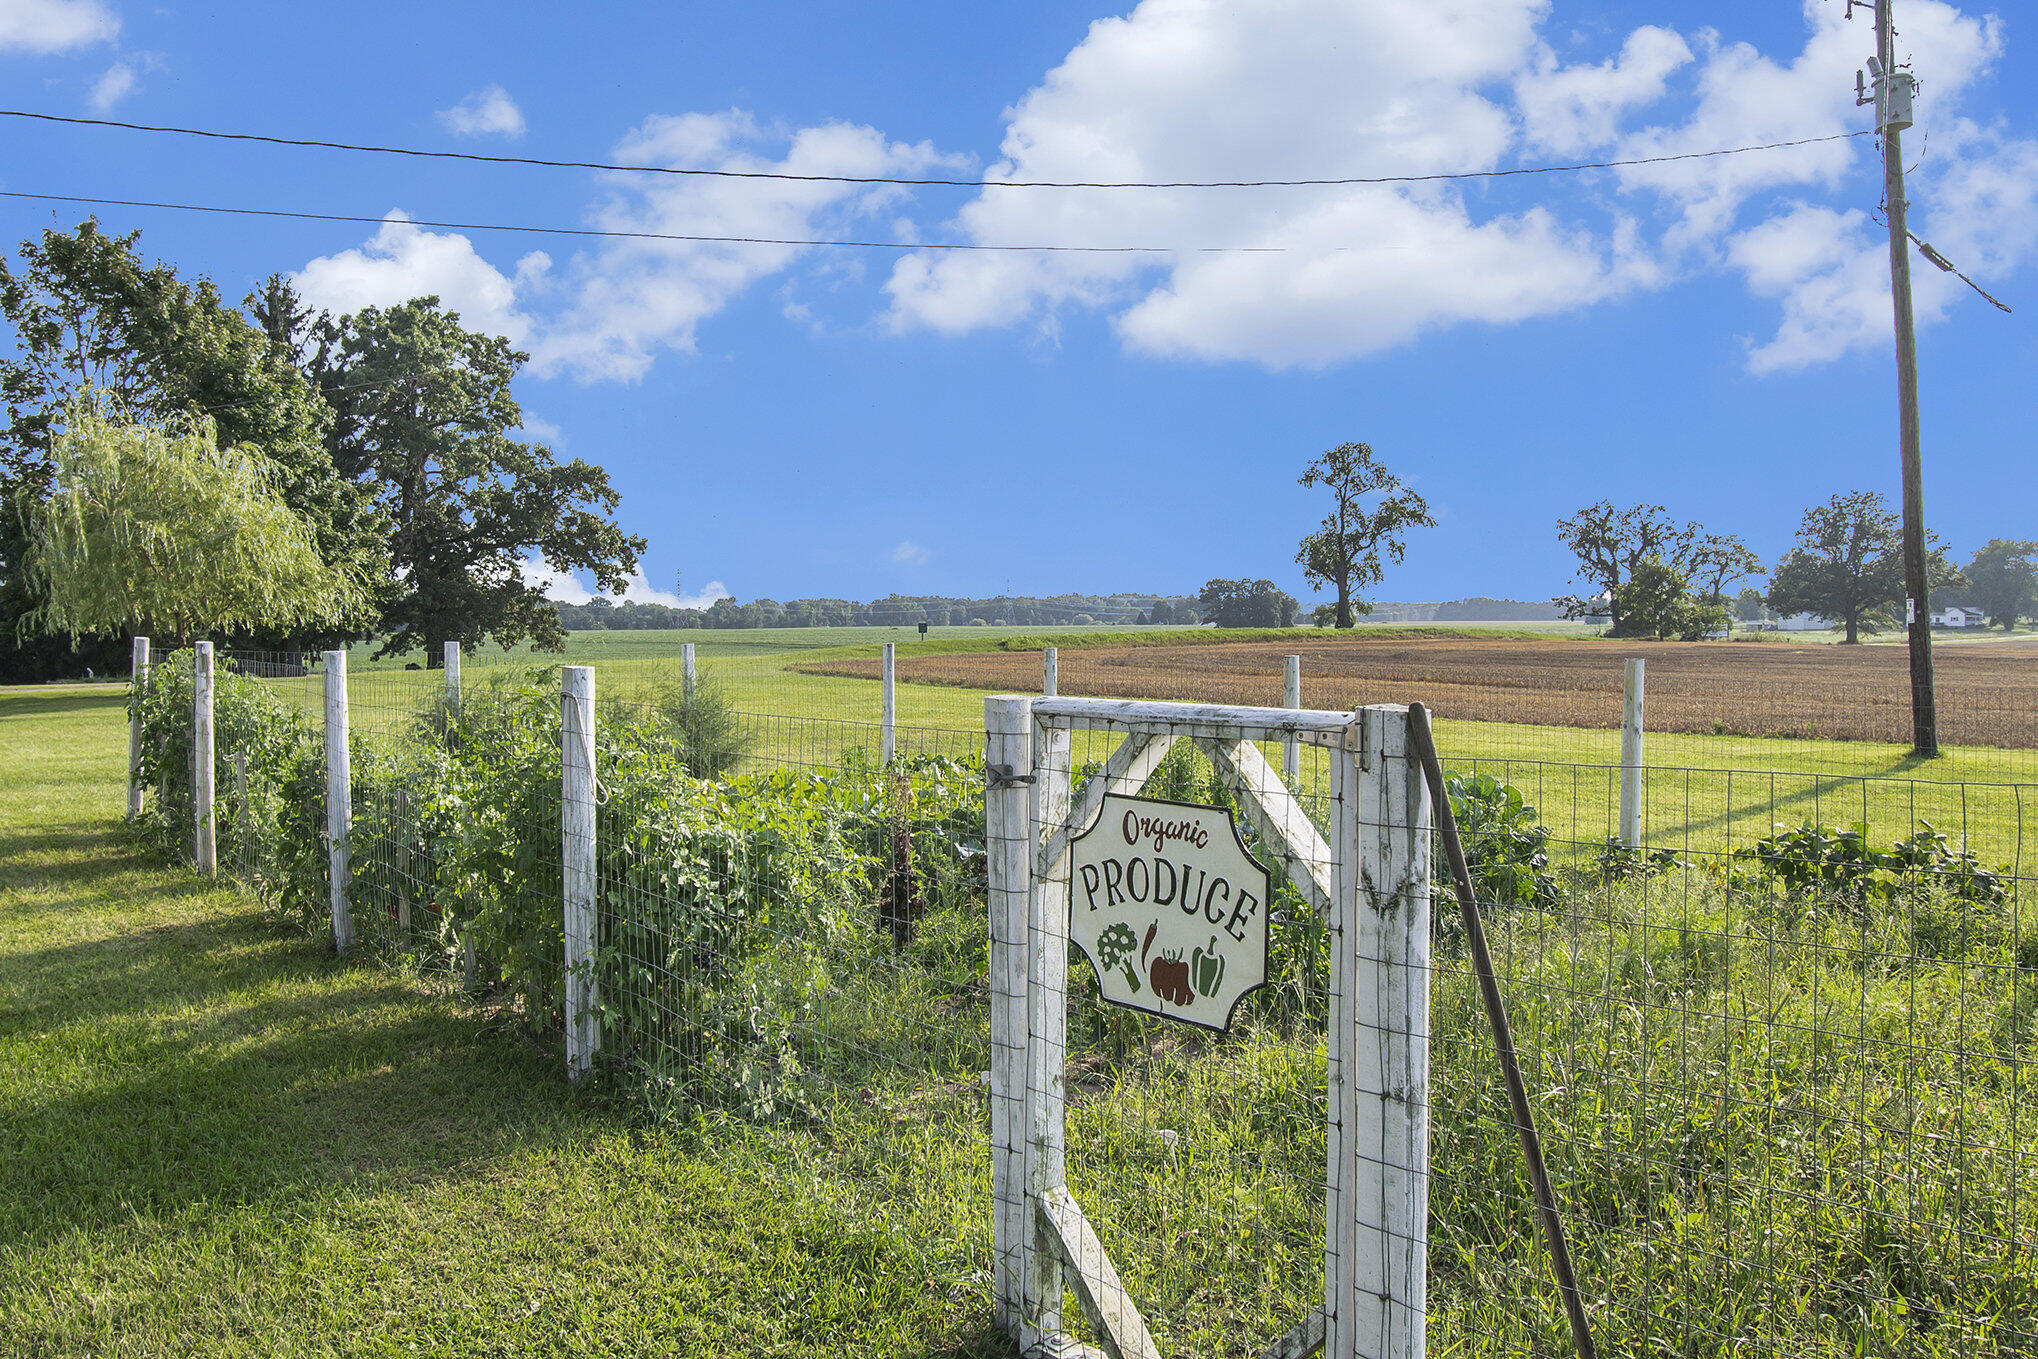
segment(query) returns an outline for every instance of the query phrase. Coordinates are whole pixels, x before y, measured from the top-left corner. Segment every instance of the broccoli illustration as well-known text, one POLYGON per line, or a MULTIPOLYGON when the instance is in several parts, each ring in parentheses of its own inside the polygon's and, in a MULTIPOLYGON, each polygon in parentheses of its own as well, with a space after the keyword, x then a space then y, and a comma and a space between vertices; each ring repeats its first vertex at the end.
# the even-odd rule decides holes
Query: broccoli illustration
POLYGON ((1121 920, 1106 928, 1099 937, 1097 943, 1100 964, 1106 969, 1116 969, 1122 972, 1134 993, 1141 991, 1141 985, 1129 959, 1138 947, 1138 941, 1130 926, 1121 920))

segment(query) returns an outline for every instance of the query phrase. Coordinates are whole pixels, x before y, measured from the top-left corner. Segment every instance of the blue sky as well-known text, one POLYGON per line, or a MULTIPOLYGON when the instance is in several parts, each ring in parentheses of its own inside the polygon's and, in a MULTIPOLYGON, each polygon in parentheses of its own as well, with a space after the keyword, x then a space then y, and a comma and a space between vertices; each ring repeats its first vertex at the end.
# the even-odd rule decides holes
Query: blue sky
MULTIPOLYGON (((440 220, 864 239, 1262 247, 1259 252, 1140 258, 608 244, 540 236, 101 209, 108 228, 142 227, 144 248, 239 294, 275 270, 336 309, 432 291, 536 355, 518 389, 533 431, 612 472, 625 525, 651 540, 640 597, 727 590, 740 597, 1195 589, 1208 576, 1268 576, 1304 594, 1293 548, 1322 509, 1294 478, 1322 447, 1361 439, 1432 501, 1439 527, 1417 536, 1381 598, 1550 597, 1571 575, 1553 523, 1590 500, 1652 501, 1779 556, 1806 505, 1847 489, 1897 490, 1896 425, 1879 168, 1871 138, 1673 165, 1425 187, 1121 192, 927 187, 886 191, 426 162, 8 122, 0 189, 440 220)), ((1123 11, 1061 3, 604 7, 403 5, 146 7, 119 0, 0 0, 0 75, 6 107, 276 134, 561 158, 919 177, 1200 179, 1412 174, 1657 155, 1858 130, 1851 72, 1872 49, 1871 18, 1833 3, 1653 5, 1521 0, 1157 0, 1123 11)), ((2014 307, 2008 317, 1918 261, 1928 521, 1962 556, 1991 536, 2038 537, 2031 432, 2038 424, 2038 87, 2020 14, 1897 0, 1901 44, 1922 82, 1910 161, 1914 229, 2014 307)), ((5 199, 0 218, 13 241, 85 211, 5 199)))

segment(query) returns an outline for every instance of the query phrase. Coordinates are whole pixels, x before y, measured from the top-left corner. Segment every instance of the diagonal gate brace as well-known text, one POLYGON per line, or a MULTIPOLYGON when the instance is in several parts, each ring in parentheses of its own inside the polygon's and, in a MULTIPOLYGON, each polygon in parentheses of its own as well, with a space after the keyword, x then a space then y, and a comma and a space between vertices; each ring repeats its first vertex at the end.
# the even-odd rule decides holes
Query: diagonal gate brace
POLYGON ((1085 1214, 1064 1186, 1054 1187, 1035 1199, 1042 1237, 1061 1255, 1069 1268, 1070 1282, 1085 1313, 1104 1344, 1104 1353, 1112 1359, 1160 1359, 1158 1350, 1141 1315, 1127 1293, 1085 1214))
POLYGON ((1280 858, 1292 882, 1319 915, 1329 919, 1333 898, 1332 853, 1297 798, 1252 742, 1199 736, 1193 741, 1238 790, 1242 809, 1269 849, 1280 858))

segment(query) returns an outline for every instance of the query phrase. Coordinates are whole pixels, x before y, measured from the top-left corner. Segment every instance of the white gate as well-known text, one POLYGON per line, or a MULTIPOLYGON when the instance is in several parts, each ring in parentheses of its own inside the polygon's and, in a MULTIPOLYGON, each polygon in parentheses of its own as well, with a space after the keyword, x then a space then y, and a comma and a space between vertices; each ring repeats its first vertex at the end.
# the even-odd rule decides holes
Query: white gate
POLYGON ((996 1286, 1001 1324, 1028 1356, 1082 1353, 1061 1322, 1065 1286, 1073 1291, 1108 1354, 1136 1359, 1159 1355, 1145 1322, 1063 1176, 1070 848, 1111 794, 1137 793, 1177 740, 1192 740, 1235 792, 1240 807, 1308 903, 1329 922, 1324 1300, 1265 1352, 1291 1359, 1322 1349, 1337 1359, 1417 1359, 1424 1351, 1428 1149, 1429 793, 1408 742, 1408 712, 1397 705, 1333 712, 1071 698, 993 697, 985 701, 992 1065, 991 1138, 996 1286), (1327 749, 1330 760, 1328 841, 1255 743, 1293 740, 1327 749), (1070 791, 1073 730, 1118 732, 1123 739, 1075 802, 1070 791))

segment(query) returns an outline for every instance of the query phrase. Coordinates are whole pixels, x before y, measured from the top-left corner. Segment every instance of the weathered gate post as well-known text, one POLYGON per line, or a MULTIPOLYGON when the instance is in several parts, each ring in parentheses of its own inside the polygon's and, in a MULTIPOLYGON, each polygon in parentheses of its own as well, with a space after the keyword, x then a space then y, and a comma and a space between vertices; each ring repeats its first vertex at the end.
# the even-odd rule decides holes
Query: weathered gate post
POLYGON ((1043 659, 1043 676, 1042 695, 1046 697, 1055 697, 1058 693, 1058 648, 1051 646, 1044 648, 1043 659))
POLYGON ((562 851, 564 902, 566 1044, 569 1075, 576 1083, 588 1075, 599 1043, 598 999, 594 966, 596 935, 596 788, 594 738, 594 673, 591 667, 569 666, 562 669, 562 851))
POLYGON ((1032 1226, 1025 1177, 1027 1119, 1023 1108, 1028 1044, 1028 929, 1036 837, 1032 823, 1033 727, 1030 698, 1002 696, 985 699, 986 834, 989 889, 988 911, 991 1063, 991 1137, 995 1291, 1000 1325, 1015 1338, 1025 1313, 1023 1284, 1039 1251, 1032 1226))
MULTIPOLYGON (((1033 858, 1027 916, 1028 964, 1026 1113, 1028 1132, 1024 1166, 1026 1188, 1036 1201, 1063 1187, 1065 1180, 1066 995, 1068 963, 1071 859, 1065 852, 1042 864, 1044 828, 1062 826, 1070 814, 1072 733, 1065 727, 1047 728, 1035 723, 1032 736, 1032 761, 1026 849, 1033 858)), ((1060 1332, 1064 1285, 1064 1261, 1058 1250, 1033 1249, 1022 1282, 1026 1319, 1050 1335, 1060 1332)), ((1022 1350, 1031 1342, 1022 1334, 1022 1350)))
POLYGON ((1326 1355, 1342 1359, 1420 1359, 1425 1350, 1429 1039, 1430 803, 1424 778, 1409 747, 1406 707, 1381 705, 1359 709, 1360 749, 1336 751, 1332 764, 1336 851, 1328 1062, 1330 1113, 1326 1253, 1326 1355))
POLYGON ((150 660, 150 638, 137 636, 132 641, 132 691, 129 731, 129 763, 128 814, 130 818, 138 817, 143 809, 143 789, 141 779, 142 751, 142 704, 148 687, 150 660))
POLYGON ((350 864, 351 792, 347 669, 345 649, 323 652, 325 676, 325 732, 328 862, 331 920, 336 951, 343 956, 351 952, 356 936, 348 898, 350 864))
POLYGON ((1645 661, 1639 658, 1630 658, 1625 662, 1621 760, 1622 766, 1619 833, 1622 843, 1630 849, 1640 849, 1642 842, 1642 814, 1644 763, 1644 697, 1645 661))
POLYGON ((194 862, 198 873, 216 877, 217 867, 216 845, 214 703, 215 672, 213 643, 199 640, 194 646, 193 778, 194 862))

